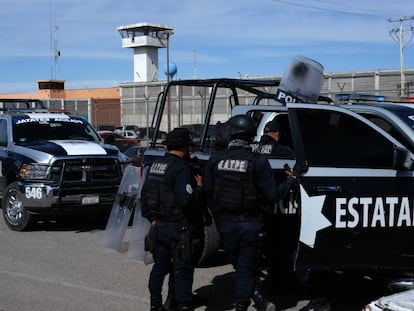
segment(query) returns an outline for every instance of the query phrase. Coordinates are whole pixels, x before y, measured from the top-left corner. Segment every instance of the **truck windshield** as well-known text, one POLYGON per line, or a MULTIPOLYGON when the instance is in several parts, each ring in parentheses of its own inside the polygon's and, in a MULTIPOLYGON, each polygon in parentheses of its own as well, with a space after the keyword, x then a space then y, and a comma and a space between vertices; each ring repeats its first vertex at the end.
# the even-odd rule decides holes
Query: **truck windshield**
POLYGON ((19 118, 14 120, 13 125, 13 139, 15 143, 21 144, 45 140, 75 140, 100 141, 100 139, 91 126, 85 121, 81 119, 74 119, 70 118, 61 120, 57 119, 49 119, 41 120, 26 118, 19 118))

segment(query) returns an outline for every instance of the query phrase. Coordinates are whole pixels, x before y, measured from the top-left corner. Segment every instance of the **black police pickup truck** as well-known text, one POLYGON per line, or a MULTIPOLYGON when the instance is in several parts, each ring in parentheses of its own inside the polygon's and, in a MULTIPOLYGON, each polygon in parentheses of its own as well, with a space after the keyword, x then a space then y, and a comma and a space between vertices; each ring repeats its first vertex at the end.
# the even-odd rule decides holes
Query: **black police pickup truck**
MULTIPOLYGON (((414 269, 414 107, 403 103, 386 103, 380 98, 361 102, 355 97, 349 101, 345 95, 335 100, 320 97, 318 104, 290 103, 283 105, 273 100, 279 84, 275 81, 256 81, 232 79, 170 81, 160 97, 159 108, 153 121, 157 130, 169 120, 173 120, 171 128, 196 121, 204 125, 192 156, 197 158, 202 168, 214 151, 219 138, 210 136, 208 129, 219 121, 224 122, 232 115, 245 114, 252 116, 256 120, 258 141, 266 123, 275 118, 284 125, 283 142, 291 147, 295 154, 295 159, 269 159, 276 178, 281 178, 286 165, 292 167, 297 163, 302 170, 299 186, 291 192, 289 200, 276 204, 272 215, 266 219, 266 233, 269 238, 265 245, 269 269, 277 272, 290 270, 303 279, 311 272, 328 271, 350 272, 390 279, 412 277, 414 269), (167 107, 177 107, 176 103, 182 106, 175 112, 183 114, 174 119, 169 116, 167 107), (185 95, 201 93, 199 101, 185 95)), ((219 244, 210 233, 211 229, 206 228, 205 253, 211 253, 219 244)), ((148 165, 165 151, 150 148, 144 155, 144 165, 148 165)))
POLYGON ((0 100, 0 192, 2 196, 2 210, 5 221, 10 229, 18 231, 26 230, 37 220, 38 216, 52 213, 57 214, 78 209, 85 210, 95 208, 99 211, 109 211, 112 206, 122 175, 124 166, 129 164, 129 159, 115 147, 104 143, 90 124, 84 119, 80 117, 46 110, 40 100, 0 100))

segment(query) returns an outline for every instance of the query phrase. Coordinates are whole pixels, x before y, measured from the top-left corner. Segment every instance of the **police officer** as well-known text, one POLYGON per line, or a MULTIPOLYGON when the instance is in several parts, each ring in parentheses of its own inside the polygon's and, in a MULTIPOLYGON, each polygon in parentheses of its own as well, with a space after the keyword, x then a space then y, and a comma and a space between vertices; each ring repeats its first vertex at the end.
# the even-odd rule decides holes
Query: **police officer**
POLYGON ((293 159, 294 155, 293 151, 287 146, 280 143, 280 141, 282 134, 282 127, 280 123, 275 119, 274 119, 266 124, 264 129, 264 133, 259 142, 252 144, 253 150, 262 154, 268 157, 275 158, 286 158, 293 159))
POLYGON ((166 143, 168 151, 165 157, 156 160, 151 166, 145 183, 142 190, 142 215, 148 219, 155 228, 155 247, 153 251, 154 264, 149 279, 149 289, 151 297, 151 311, 160 311, 167 310, 162 303, 162 288, 165 277, 170 273, 169 292, 174 294, 172 298, 178 303, 178 310, 183 311, 194 310, 192 303, 192 288, 195 263, 191 248, 192 241, 200 230, 195 224, 200 224, 200 219, 202 212, 196 203, 202 192, 202 179, 200 175, 195 176, 187 162, 191 150, 192 138, 189 131, 183 128, 176 128, 167 134, 166 143))
POLYGON ((275 305, 264 298, 261 290, 257 260, 260 256, 260 241, 263 228, 263 216, 266 212, 264 208, 270 204, 263 204, 266 200, 272 203, 276 202, 279 196, 284 195, 296 181, 295 177, 288 177, 284 183, 277 186, 269 162, 264 156, 253 152, 250 145, 255 133, 254 121, 246 115, 238 115, 229 119, 231 139, 227 148, 219 151, 208 163, 203 182, 207 196, 213 196, 214 203, 209 206, 215 206, 216 210, 212 211, 216 216, 226 254, 236 270, 235 299, 236 311, 246 311, 252 299, 260 311, 275 311, 275 305))

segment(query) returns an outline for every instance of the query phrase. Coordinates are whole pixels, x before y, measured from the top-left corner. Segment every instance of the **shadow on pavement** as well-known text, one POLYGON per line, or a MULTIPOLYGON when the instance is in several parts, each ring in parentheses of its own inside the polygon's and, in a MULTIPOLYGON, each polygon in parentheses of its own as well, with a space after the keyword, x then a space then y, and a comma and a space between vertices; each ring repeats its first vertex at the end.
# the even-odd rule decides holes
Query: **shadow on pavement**
POLYGON ((207 311, 221 311, 234 309, 233 303, 234 291, 234 284, 235 272, 225 274, 216 276, 212 279, 211 283, 205 286, 199 288, 194 291, 199 296, 208 299, 207 305, 205 309, 207 311))
POLYGON ((105 230, 108 218, 108 214, 104 213, 82 212, 78 212, 73 214, 48 216, 40 217, 37 223, 33 225, 30 231, 70 231, 85 232, 99 230, 105 230))

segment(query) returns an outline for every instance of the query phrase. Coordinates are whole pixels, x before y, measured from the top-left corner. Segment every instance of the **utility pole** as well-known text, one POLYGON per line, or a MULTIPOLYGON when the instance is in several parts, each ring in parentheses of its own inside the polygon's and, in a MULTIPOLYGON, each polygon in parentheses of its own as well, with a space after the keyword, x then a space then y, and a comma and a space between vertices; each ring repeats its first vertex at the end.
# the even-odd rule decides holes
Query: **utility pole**
MULTIPOLYGON (((405 78, 404 67, 404 34, 403 23, 406 21, 410 20, 414 20, 414 16, 409 16, 411 17, 401 17, 398 19, 387 19, 388 22, 399 22, 399 28, 395 28, 390 30, 390 35, 393 39, 399 43, 400 49, 400 71, 401 85, 400 96, 406 96, 405 78)), ((410 41, 411 40, 413 35, 414 29, 414 27, 410 27, 411 35, 410 41)))

